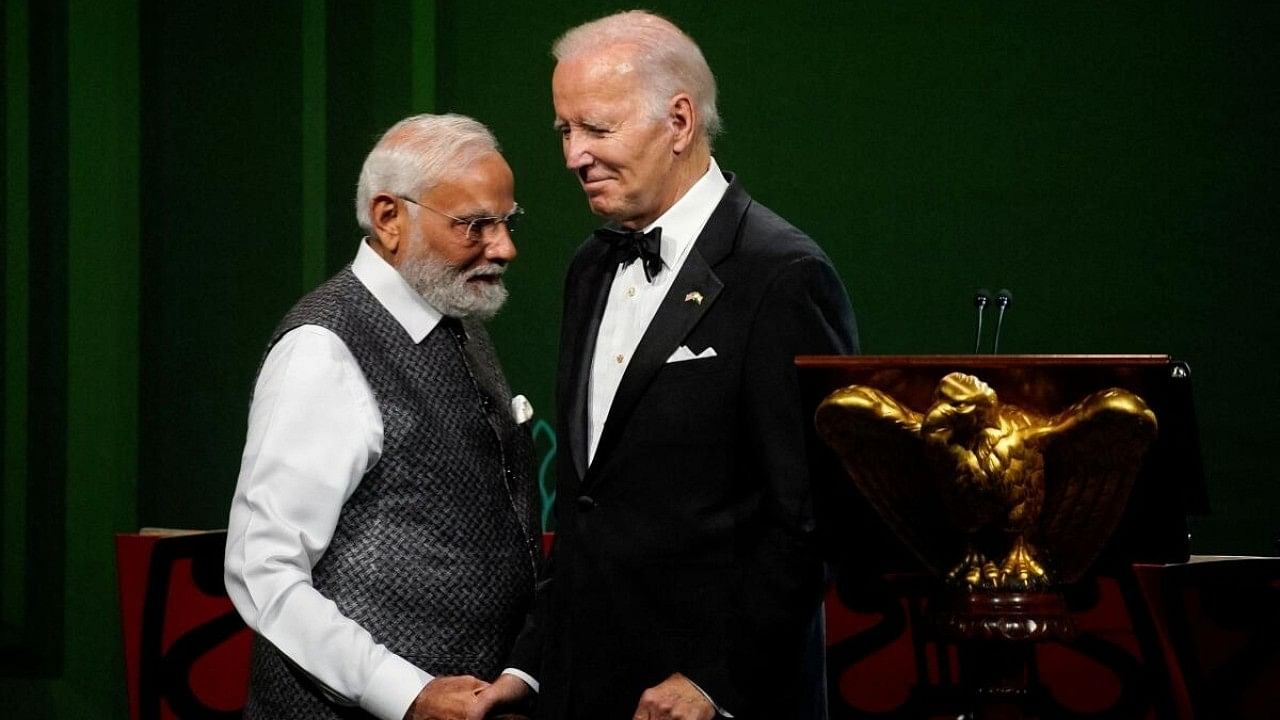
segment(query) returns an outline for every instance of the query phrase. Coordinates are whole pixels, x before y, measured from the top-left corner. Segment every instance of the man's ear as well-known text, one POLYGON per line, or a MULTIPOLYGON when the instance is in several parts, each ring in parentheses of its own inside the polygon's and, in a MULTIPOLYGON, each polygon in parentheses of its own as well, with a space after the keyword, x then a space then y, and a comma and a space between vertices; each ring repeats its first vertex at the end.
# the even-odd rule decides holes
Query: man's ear
POLYGON ((407 211, 394 195, 387 193, 377 193, 370 201, 370 217, 374 246, 384 258, 390 260, 403 250, 408 238, 407 211))
POLYGON ((668 105, 668 122, 674 134, 673 152, 678 155, 686 151, 694 142, 698 120, 697 111, 690 97, 685 93, 679 93, 672 97, 668 105))

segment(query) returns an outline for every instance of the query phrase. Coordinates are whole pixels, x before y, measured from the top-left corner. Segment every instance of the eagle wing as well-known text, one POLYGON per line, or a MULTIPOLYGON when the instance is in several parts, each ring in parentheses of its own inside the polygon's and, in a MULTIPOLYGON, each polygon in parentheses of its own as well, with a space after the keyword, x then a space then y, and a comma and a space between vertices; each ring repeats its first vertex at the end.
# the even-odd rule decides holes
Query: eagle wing
POLYGON ((1040 526, 1043 549, 1048 550, 1057 582, 1068 583, 1078 580, 1095 560, 1120 520, 1146 450, 1158 430, 1155 416, 1142 399, 1128 391, 1113 388, 1094 393, 1055 417, 1040 438, 1044 451, 1045 473, 1045 499, 1040 526))
POLYGON ((942 467, 929 454, 938 452, 925 443, 919 434, 922 416, 884 393, 871 387, 854 385, 836 390, 825 398, 815 413, 815 422, 819 435, 839 456, 846 471, 857 488, 900 539, 935 573, 945 570, 963 550, 963 537, 945 518, 935 467, 942 467))

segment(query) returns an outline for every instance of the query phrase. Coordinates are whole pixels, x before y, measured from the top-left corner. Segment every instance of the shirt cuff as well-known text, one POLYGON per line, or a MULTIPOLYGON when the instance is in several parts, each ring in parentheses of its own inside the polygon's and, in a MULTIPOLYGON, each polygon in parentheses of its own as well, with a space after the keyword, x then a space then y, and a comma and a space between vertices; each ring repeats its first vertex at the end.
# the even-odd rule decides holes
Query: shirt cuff
POLYGON ((433 677, 397 655, 389 654, 373 673, 360 704, 363 709, 381 720, 402 720, 408 709, 425 685, 431 681, 433 677))
POLYGON ((711 696, 696 683, 686 677, 689 682, 714 708, 718 716, 726 718, 734 718, 734 716, 718 705, 711 696))
POLYGON ((539 682, 527 673, 516 668, 507 668, 502 671, 502 674, 506 674, 514 676, 521 680, 531 688, 536 694, 540 689, 539 682))

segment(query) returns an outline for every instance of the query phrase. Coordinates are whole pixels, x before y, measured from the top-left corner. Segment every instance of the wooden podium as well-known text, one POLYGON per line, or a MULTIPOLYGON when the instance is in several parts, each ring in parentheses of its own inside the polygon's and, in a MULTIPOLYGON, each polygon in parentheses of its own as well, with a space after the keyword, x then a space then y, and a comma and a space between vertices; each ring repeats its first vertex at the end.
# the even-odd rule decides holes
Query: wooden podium
MULTIPOLYGON (((903 357, 803 357, 797 359, 803 395, 810 409, 819 409, 819 431, 838 452, 816 445, 812 449, 823 478, 818 491, 819 523, 842 575, 868 577, 929 569, 927 616, 937 638, 955 644, 959 683, 946 698, 933 697, 928 704, 986 718, 1040 717, 1045 705, 1034 662, 1038 644, 1073 641, 1077 630, 1063 593, 1064 587, 1082 578, 1090 567, 1127 566, 1135 562, 1178 563, 1188 558, 1186 515, 1206 508, 1187 366, 1164 356, 911 356, 903 357), (1057 546, 1044 550, 1061 568, 1048 587, 1020 583, 993 569, 987 581, 974 569, 967 584, 943 572, 943 565, 968 556, 963 548, 973 539, 950 526, 941 505, 935 485, 921 482, 922 467, 940 467, 937 453, 911 435, 927 435, 926 412, 936 413, 947 385, 957 377, 973 382, 1012 417, 1060 418, 1076 412, 1093 421, 1079 406, 1085 400, 1117 394, 1134 397, 1144 416, 1158 418, 1159 434, 1148 419, 1154 439, 1131 452, 1123 488, 1113 482, 1105 495, 1094 486, 1068 492, 1048 487, 1045 514, 1077 512, 1079 517, 1043 519, 1039 528, 1047 543, 1054 527, 1057 546), (860 415, 849 415, 852 430, 832 429, 843 417, 830 409, 840 394, 856 398, 860 415), (1064 494, 1094 497, 1094 506, 1062 500, 1064 494)), ((1074 472, 1086 475, 1107 461, 1107 438, 1096 434, 1081 445, 1035 443, 1036 462, 1061 465, 1063 453, 1090 453, 1074 472)), ((1024 457, 991 461, 1003 472, 1024 457)), ((941 409, 967 421, 971 406, 956 411, 949 405, 941 409)), ((1063 481, 1051 471, 1041 471, 1042 485, 1063 481)), ((998 438, 1003 431, 994 425, 984 432, 998 438)), ((1130 440, 1117 436, 1117 449, 1130 440)))

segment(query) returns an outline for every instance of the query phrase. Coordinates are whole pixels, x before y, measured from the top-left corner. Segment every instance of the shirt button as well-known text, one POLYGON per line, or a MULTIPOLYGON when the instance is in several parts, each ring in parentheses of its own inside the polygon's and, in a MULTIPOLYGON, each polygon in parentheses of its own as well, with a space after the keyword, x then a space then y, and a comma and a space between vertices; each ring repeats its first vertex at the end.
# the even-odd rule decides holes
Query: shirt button
POLYGON ((619 354, 615 356, 615 360, 617 364, 622 364, 624 361, 624 356, 621 354, 619 354))
POLYGON ((634 297, 636 293, 636 289, 633 285, 632 287, 628 288, 626 293, 628 297, 634 297))

